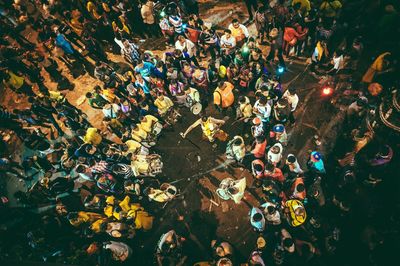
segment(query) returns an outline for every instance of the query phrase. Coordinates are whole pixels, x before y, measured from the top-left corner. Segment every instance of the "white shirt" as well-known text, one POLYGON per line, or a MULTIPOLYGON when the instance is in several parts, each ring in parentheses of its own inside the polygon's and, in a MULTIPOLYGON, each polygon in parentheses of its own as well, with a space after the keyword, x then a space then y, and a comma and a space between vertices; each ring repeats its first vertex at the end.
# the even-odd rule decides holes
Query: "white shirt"
POLYGON ((232 35, 229 39, 225 36, 227 35, 223 35, 221 38, 221 47, 224 48, 226 47, 231 49, 235 47, 236 45, 236 40, 232 35))
POLYGON ((187 52, 188 53, 190 57, 194 56, 196 52, 195 44, 191 41, 187 39, 186 39, 184 43, 182 44, 178 39, 175 44, 175 48, 182 51, 186 48, 187 52))
POLYGON ((264 122, 268 121, 269 118, 271 114, 271 107, 268 103, 265 105, 264 106, 260 105, 259 101, 256 101, 253 108, 257 110, 258 113, 255 115, 258 117, 264 122))
POLYGON ((283 98, 286 98, 288 101, 291 107, 291 111, 294 112, 297 107, 299 100, 299 98, 297 94, 292 95, 292 93, 291 95, 287 89, 283 95, 283 98))
POLYGON ((281 220, 279 211, 277 209, 273 214, 269 214, 267 210, 268 207, 271 206, 276 207, 276 205, 270 202, 267 202, 263 204, 260 206, 264 208, 264 212, 266 220, 270 222, 275 225, 277 225, 281 224, 281 220))
POLYGON ((337 70, 338 70, 343 68, 343 64, 344 58, 343 60, 343 55, 342 55, 338 57, 333 57, 334 69, 337 70))
MULTIPOLYGON (((242 31, 246 38, 250 37, 249 36, 249 33, 247 27, 242 24, 239 24, 239 27, 242 31)), ((232 33, 235 29, 232 23, 228 26, 228 29, 232 31, 232 33)))

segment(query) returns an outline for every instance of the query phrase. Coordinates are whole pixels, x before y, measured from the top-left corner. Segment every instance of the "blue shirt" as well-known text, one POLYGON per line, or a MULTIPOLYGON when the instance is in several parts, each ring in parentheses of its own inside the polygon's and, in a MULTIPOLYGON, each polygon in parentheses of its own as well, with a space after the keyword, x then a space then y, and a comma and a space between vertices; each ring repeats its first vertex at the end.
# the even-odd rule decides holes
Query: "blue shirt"
POLYGON ((144 79, 142 83, 140 83, 137 79, 135 82, 135 86, 141 89, 142 89, 145 94, 150 94, 150 88, 148 86, 146 81, 144 79))
POLYGON ((137 66, 135 67, 135 71, 136 73, 140 73, 143 78, 149 77, 155 67, 154 66, 154 65, 148 62, 144 62, 142 67, 141 68, 137 66))

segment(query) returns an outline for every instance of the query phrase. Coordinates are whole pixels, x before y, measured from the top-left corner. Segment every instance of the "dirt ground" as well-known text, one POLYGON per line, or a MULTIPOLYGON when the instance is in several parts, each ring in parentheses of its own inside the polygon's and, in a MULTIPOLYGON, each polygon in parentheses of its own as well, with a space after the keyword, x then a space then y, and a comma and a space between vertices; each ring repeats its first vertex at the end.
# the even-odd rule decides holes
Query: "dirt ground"
MULTIPOLYGON (((257 236, 251 229, 248 214, 252 206, 258 206, 263 203, 261 190, 252 186, 253 180, 248 170, 230 165, 226 165, 224 155, 225 143, 217 143, 216 147, 209 143, 201 140, 201 130, 197 128, 187 136, 192 142, 196 143, 199 147, 180 137, 179 133, 184 131, 197 118, 187 110, 181 110, 183 117, 182 123, 175 125, 173 129, 163 133, 154 151, 162 156, 165 168, 160 182, 173 182, 179 189, 182 196, 163 207, 154 202, 149 211, 153 210, 156 218, 154 228, 138 241, 134 239, 133 244, 138 265, 150 260, 157 241, 161 234, 173 227, 190 239, 194 246, 195 257, 207 259, 211 238, 215 235, 232 243, 242 257, 247 257, 254 247, 257 236), (240 204, 236 204, 232 201, 224 201, 219 199, 215 192, 221 180, 227 177, 238 179, 246 176, 247 188, 244 198, 240 204)), ((332 147, 336 132, 335 127, 339 125, 343 118, 343 112, 338 105, 333 105, 322 97, 318 80, 304 72, 306 68, 305 59, 292 61, 288 63, 288 70, 282 77, 283 87, 293 86, 297 87, 300 101, 296 114, 297 120, 295 125, 288 128, 289 142, 284 154, 293 153, 298 157, 301 165, 305 166, 307 151, 317 148, 327 154, 332 147), (312 138, 315 134, 320 136, 322 143, 318 148, 312 138)), ((242 1, 228 5, 231 1, 215 1, 203 0, 200 9, 203 19, 218 24, 220 28, 227 26, 232 18, 237 17, 242 21, 247 20, 247 11, 242 1)), ((75 86, 74 90, 66 92, 68 100, 73 104, 77 105, 78 100, 96 85, 102 83, 87 74, 75 79, 64 68, 63 73, 75 86)), ((86 101, 77 107, 85 112, 95 127, 102 128, 101 122, 103 114, 98 110, 91 108, 86 101)), ((242 132, 242 123, 232 124, 234 118, 231 117, 223 128, 232 137, 242 132)), ((1 96, 1 103, 7 106, 16 106, 16 97, 11 91, 5 91, 1 96)), ((141 46, 160 54, 164 48, 162 40, 146 42, 141 46)), ((116 64, 123 63, 121 56, 109 54, 109 59, 116 64)), ((223 117, 210 106, 206 112, 217 118, 223 117)), ((45 85, 52 90, 56 90, 56 84, 46 79, 45 85)), ((22 189, 13 182, 9 185, 11 193, 17 189, 22 189), (10 188, 16 186, 15 190, 10 188)), ((14 156, 18 157, 21 145, 16 144, 14 156)), ((17 105, 23 108, 27 104, 24 98, 17 105)), ((255 29, 254 25, 249 25, 250 31, 254 34, 255 29)), ((266 55, 268 48, 264 47, 263 51, 266 55)), ((28 38, 35 38, 33 33, 28 38)), ((250 140, 246 138, 248 145, 250 140)))

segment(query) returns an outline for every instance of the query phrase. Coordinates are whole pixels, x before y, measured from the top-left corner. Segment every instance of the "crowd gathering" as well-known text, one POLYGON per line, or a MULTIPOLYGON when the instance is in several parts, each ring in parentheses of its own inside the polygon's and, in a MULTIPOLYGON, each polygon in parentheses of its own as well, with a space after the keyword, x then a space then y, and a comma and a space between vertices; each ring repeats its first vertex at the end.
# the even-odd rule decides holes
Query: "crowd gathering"
MULTIPOLYGON (((0 260, 22 260, 64 263, 74 265, 113 265, 118 262, 135 265, 135 238, 148 235, 156 224, 149 202, 157 202, 161 208, 179 197, 179 185, 156 180, 165 168, 174 166, 163 164, 163 158, 154 150, 164 132, 189 119, 184 116, 192 113, 197 119, 176 137, 190 141, 195 146, 190 133, 200 125, 203 141, 208 145, 224 147, 226 160, 238 167, 246 168, 253 176, 252 180, 229 178, 223 180, 215 193, 222 199, 240 204, 248 184, 262 191, 264 201, 250 209, 248 218, 257 240, 252 251, 244 261, 232 243, 217 236, 210 244, 208 257, 194 265, 328 265, 328 261, 339 261, 337 251, 341 245, 342 231, 340 219, 327 220, 325 213, 331 207, 340 218, 353 211, 359 183, 372 189, 385 181, 382 173, 388 170, 396 151, 388 139, 382 140, 363 122, 398 85, 398 63, 393 50, 374 55, 370 67, 358 78, 352 75, 359 70, 365 50, 365 38, 345 21, 342 15, 350 1, 332 0, 245 0, 250 20, 243 22, 233 15, 227 28, 221 29, 201 17, 198 0, 167 1, 139 0, 0 0, 0 74, 2 94, 5 88, 12 91, 15 104, 0 106, 1 148, 0 175, 3 180, 12 177, 29 186, 26 191, 17 191, 13 196, 20 208, 10 208, 5 186, 1 185, 1 216, 19 216, 24 208, 34 210, 37 227, 23 220, 1 223, 0 260), (346 95, 351 101, 346 110, 341 139, 351 144, 341 148, 342 158, 336 163, 327 164, 327 155, 318 150, 320 139, 315 137, 315 150, 310 150, 304 159, 287 152, 290 137, 288 131, 297 125, 297 111, 303 100, 295 86, 284 87, 280 81, 293 60, 302 60, 307 65, 303 74, 319 78, 323 76, 337 82, 342 76, 353 77, 352 87, 346 95), (96 128, 79 105, 70 102, 66 96, 75 86, 65 72, 74 79, 87 74, 96 79, 100 85, 87 84, 92 90, 79 98, 102 113, 102 129, 96 128), (11 137, 21 142, 28 153, 7 152, 11 137), (150 39, 163 44, 167 50, 161 54, 145 48, 150 39), (123 67, 113 62, 110 54, 119 55, 126 61, 123 67), (5 237, 14 238, 21 239, 20 245, 8 245, 5 237), (227 125, 240 128, 241 134, 231 135, 227 125), (49 88, 45 83, 47 76, 57 87, 49 88), (38 35, 33 42, 25 32, 33 32, 38 35), (249 28, 254 22, 257 34, 251 34, 249 28), (339 177, 328 180, 333 174, 339 177)), ((193 265, 190 253, 185 246, 189 240, 177 231, 171 230, 161 235, 154 249, 154 260, 145 265, 193 265)), ((398 7, 384 1, 375 1, 382 12, 375 22, 386 32, 398 29, 398 7)), ((371 254, 383 243, 383 236, 368 226, 362 237, 371 254)), ((366 259, 373 265, 378 265, 373 255, 366 259)), ((335 88, 326 87, 327 98, 335 88)))

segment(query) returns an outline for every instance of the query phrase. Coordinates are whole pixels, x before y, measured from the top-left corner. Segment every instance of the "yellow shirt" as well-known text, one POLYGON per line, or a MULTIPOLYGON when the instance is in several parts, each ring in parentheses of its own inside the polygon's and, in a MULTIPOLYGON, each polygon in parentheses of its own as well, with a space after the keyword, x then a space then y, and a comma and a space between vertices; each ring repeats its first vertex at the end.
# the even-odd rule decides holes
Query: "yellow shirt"
POLYGON ((141 144, 138 141, 134 140, 129 140, 124 143, 128 146, 128 152, 132 152, 134 153, 139 149, 141 148, 141 144))
POLYGON ((86 134, 83 139, 85 143, 88 143, 93 145, 96 146, 100 144, 102 140, 102 136, 98 133, 98 129, 96 128, 88 128, 86 134))
POLYGON ((131 163, 131 167, 132 166, 135 173, 136 174, 145 174, 147 173, 149 168, 149 164, 147 160, 145 155, 137 155, 135 161, 134 159, 131 163))
POLYGON ((24 83, 24 77, 19 76, 14 73, 11 71, 8 72, 10 79, 5 83, 8 85, 14 88, 14 89, 18 89, 21 88, 24 83))
POLYGON ((161 102, 161 100, 157 98, 154 102, 154 105, 157 107, 160 114, 161 115, 165 114, 173 105, 173 103, 168 97, 164 96, 164 98, 161 102))
POLYGON ((95 4, 91 1, 90 0, 87 4, 87 8, 88 12, 92 15, 93 18, 97 20, 101 18, 101 16, 97 13, 97 9, 95 4))
POLYGON ((240 103, 240 108, 239 106, 241 112, 244 118, 245 117, 251 117, 253 114, 253 110, 252 106, 248 101, 247 103, 241 104, 240 103))
POLYGON ((147 115, 145 116, 146 120, 145 122, 141 122, 140 126, 141 124, 142 129, 148 133, 152 131, 153 126, 158 120, 157 118, 151 115, 147 115))
POLYGON ((105 99, 111 103, 113 103, 116 97, 116 96, 112 90, 108 89, 104 89, 101 94, 105 99))
POLYGON ((138 128, 138 129, 132 131, 132 139, 138 142, 140 142, 145 139, 146 139, 148 134, 147 131, 144 130, 141 124, 137 124, 138 128))
POLYGON ((293 0, 292 2, 292 6, 293 6, 298 3, 300 3, 300 8, 303 15, 307 15, 307 14, 311 9, 310 1, 308 0, 293 0))

